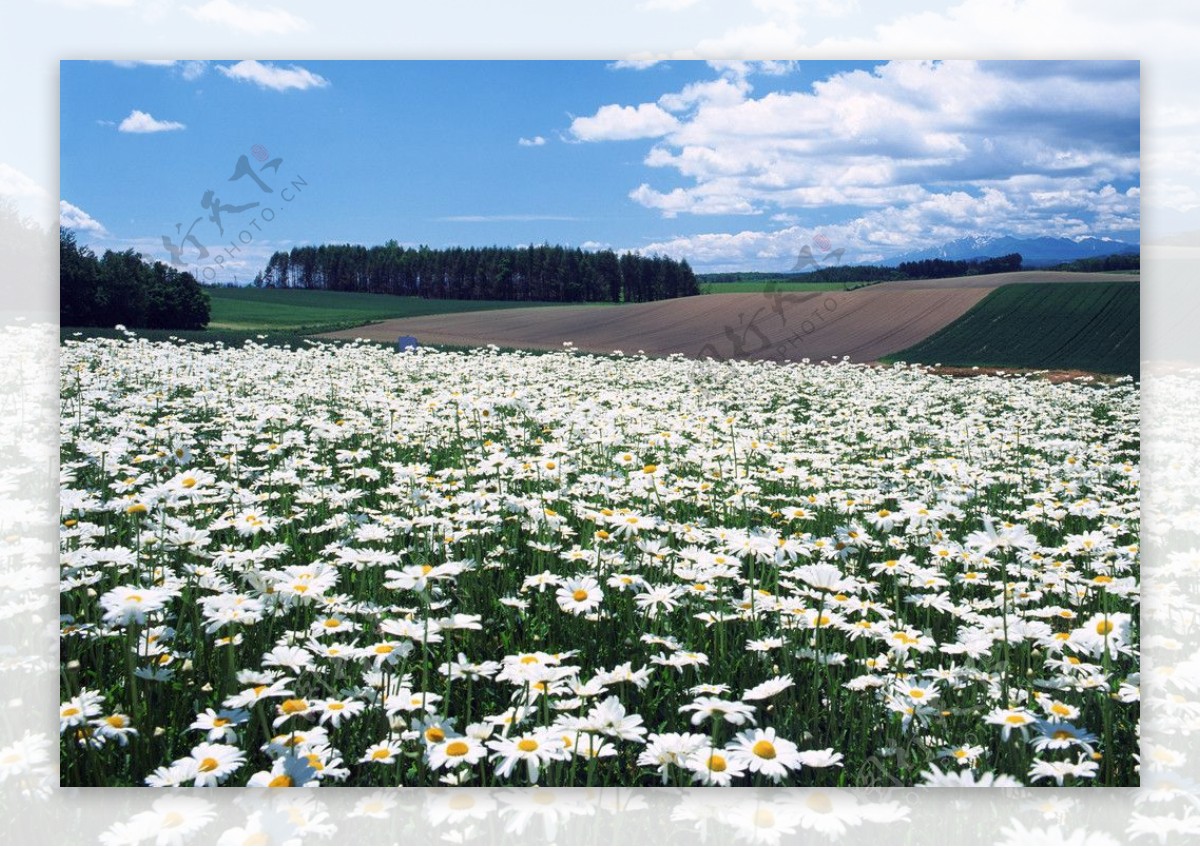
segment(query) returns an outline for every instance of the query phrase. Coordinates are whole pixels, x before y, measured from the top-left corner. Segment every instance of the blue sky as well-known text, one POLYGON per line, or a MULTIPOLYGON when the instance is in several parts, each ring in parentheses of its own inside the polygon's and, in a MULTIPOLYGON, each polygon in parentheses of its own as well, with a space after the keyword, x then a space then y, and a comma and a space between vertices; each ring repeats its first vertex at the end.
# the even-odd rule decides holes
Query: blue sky
POLYGON ((163 235, 180 248, 182 258, 207 279, 249 281, 274 250, 310 243, 470 245, 554 243, 686 257, 697 270, 790 270, 800 249, 820 237, 845 250, 844 261, 875 261, 970 234, 1093 236, 1137 241, 1140 222, 1139 67, 1137 62, 698 62, 222 61, 141 62, 64 61, 60 67, 62 219, 96 250, 135 248, 151 259, 169 259, 163 235), (241 156, 271 193, 263 191, 248 174, 230 181, 241 156))

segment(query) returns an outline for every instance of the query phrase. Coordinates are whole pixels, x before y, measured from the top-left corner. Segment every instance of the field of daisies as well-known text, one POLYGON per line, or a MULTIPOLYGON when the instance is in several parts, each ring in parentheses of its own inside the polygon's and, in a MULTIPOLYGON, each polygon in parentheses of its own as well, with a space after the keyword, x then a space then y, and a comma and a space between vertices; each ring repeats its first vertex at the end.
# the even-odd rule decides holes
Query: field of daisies
POLYGON ((65 341, 61 350, 61 782, 81 786, 601 786, 1130 785, 1138 783, 1139 399, 1136 383, 937 376, 914 367, 732 363, 559 353, 396 351, 364 343, 287 348, 161 343, 130 339, 65 341))

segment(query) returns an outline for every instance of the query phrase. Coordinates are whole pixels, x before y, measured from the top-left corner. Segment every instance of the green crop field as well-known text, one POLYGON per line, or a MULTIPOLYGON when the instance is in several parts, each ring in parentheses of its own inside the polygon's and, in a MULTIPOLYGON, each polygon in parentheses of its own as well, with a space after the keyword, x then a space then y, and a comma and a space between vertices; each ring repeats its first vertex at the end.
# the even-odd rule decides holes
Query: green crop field
MULTIPOLYGON (((210 322, 205 330, 135 330, 137 336, 152 341, 206 342, 237 346, 249 341, 270 346, 298 347, 304 344, 306 336, 350 328, 386 319, 525 307, 548 307, 564 305, 593 305, 600 307, 608 304, 572 304, 512 301, 431 299, 362 293, 294 289, 206 288, 211 304, 210 322)), ((109 327, 61 327, 61 339, 123 337, 123 332, 109 327)))
POLYGON ((293 289, 212 288, 206 289, 211 301, 210 330, 255 331, 281 330, 297 332, 317 332, 345 328, 384 319, 521 307, 559 305, 536 302, 502 301, 441 300, 362 293, 293 289))
POLYGON ((998 288, 958 320, 923 341, 888 358, 893 361, 1044 369, 1075 369, 1109 374, 1138 375, 1140 358, 1139 309, 1140 285, 1126 282, 1101 282, 1097 283, 1062 284, 1044 283, 1009 285, 998 288))

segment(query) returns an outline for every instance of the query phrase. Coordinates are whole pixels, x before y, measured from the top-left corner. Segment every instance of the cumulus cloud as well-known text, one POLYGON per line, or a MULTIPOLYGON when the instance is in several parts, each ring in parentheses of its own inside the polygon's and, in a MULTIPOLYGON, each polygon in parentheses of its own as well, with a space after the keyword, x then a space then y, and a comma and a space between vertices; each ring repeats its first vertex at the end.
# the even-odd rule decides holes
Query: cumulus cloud
POLYGON ((107 231, 103 225, 82 209, 64 200, 60 200, 60 225, 68 229, 91 234, 98 237, 107 235, 107 231))
POLYGON ((546 139, 539 135, 531 138, 522 137, 518 139, 518 145, 526 147, 531 147, 542 146, 546 144, 546 139))
POLYGON ((186 11, 195 19, 203 22, 225 26, 236 31, 252 34, 280 34, 307 29, 309 25, 305 20, 285 10, 275 7, 255 8, 235 3, 230 0, 211 0, 203 5, 185 7, 186 11))
MULTIPOLYGON (((692 215, 761 215, 777 223, 792 223, 834 210, 842 220, 844 242, 861 252, 863 261, 972 234, 1129 236, 1139 230, 1139 70, 1136 62, 1061 62, 900 61, 833 73, 803 89, 773 81, 762 95, 753 88, 767 73, 781 78, 792 69, 787 63, 709 62, 717 76, 662 94, 655 103, 609 104, 571 124, 571 134, 583 141, 649 139, 643 164, 664 171, 664 180, 648 179, 627 191, 631 200, 668 218, 692 215)), ((702 251, 741 250, 752 240, 744 233, 714 233, 694 243, 702 251)), ((655 246, 677 251, 686 246, 687 237, 655 246)), ((1180 207, 1192 199, 1180 191, 1171 200, 1180 207)))
POLYGON ((148 113, 135 109, 118 124, 118 131, 125 133, 137 133, 141 134, 171 131, 185 129, 185 124, 176 121, 164 120, 158 120, 148 113))
POLYGON ((228 78, 240 81, 253 83, 262 88, 278 91, 284 91, 292 89, 303 90, 328 86, 328 80, 297 65, 284 68, 268 62, 260 62, 256 60, 244 60, 232 65, 218 65, 217 70, 228 78))
POLYGON ((1076 181, 1069 186, 1038 178, 1016 177, 1006 190, 991 187, 978 192, 918 190, 912 202, 871 209, 840 222, 814 227, 794 223, 786 213, 771 217, 771 222, 794 225, 763 231, 712 232, 675 237, 639 246, 641 252, 666 254, 712 270, 742 270, 753 267, 789 270, 800 250, 820 235, 829 240, 832 249, 844 249, 839 261, 850 264, 879 262, 903 252, 951 241, 966 235, 1008 234, 1022 239, 1050 235, 1078 238, 1104 231, 1136 231, 1138 226, 1140 190, 1135 186, 1122 191, 1108 184, 1093 190, 1076 181))
POLYGON ((679 128, 679 120, 655 103, 644 103, 637 106, 605 105, 590 117, 577 117, 571 122, 570 133, 577 139, 583 141, 593 141, 630 140, 663 136, 679 128))

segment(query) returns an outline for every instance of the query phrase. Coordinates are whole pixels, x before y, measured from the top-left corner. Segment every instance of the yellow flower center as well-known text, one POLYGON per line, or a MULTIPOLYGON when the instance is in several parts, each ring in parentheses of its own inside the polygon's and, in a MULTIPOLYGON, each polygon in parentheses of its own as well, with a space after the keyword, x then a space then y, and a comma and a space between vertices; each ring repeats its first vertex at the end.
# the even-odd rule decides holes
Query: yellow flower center
POLYGON ((535 740, 526 738, 519 741, 516 746, 521 752, 532 752, 538 749, 539 745, 535 740))
POLYGON ((588 598, 588 592, 582 589, 576 589, 572 595, 573 599, 577 602, 582 602, 588 598))
POLYGON ((106 723, 111 727, 116 728, 123 728, 127 725, 124 716, 120 715, 113 715, 105 718, 106 723))
POLYGON ((212 725, 215 727, 222 727, 227 725, 231 723, 230 719, 225 718, 221 717, 217 717, 212 720, 212 725))
POLYGON ((451 741, 446 747, 445 751, 448 756, 460 757, 466 755, 469 751, 469 747, 465 742, 459 741, 451 741))
POLYGON ((288 699, 282 703, 280 709, 285 714, 292 714, 307 711, 310 705, 303 699, 288 699))
POLYGON ((291 778, 286 774, 282 774, 270 780, 267 787, 272 788, 283 788, 292 787, 293 783, 291 778))
POLYGON ((755 755, 761 758, 770 760, 776 758, 776 747, 769 741, 764 739, 759 741, 754 744, 752 750, 755 755))
POLYGON ((425 736, 426 740, 432 743, 437 743, 445 739, 445 732, 440 727, 434 726, 428 728, 425 732, 425 736))
POLYGON ((214 770, 219 766, 219 762, 214 758, 210 757, 206 757, 199 763, 198 770, 202 772, 210 772, 214 770))
POLYGON ((384 759, 389 758, 391 752, 387 749, 378 749, 371 754, 371 758, 375 760, 380 760, 384 759))
POLYGON ((1102 635, 1106 635, 1113 631, 1114 627, 1111 621, 1106 619, 1097 623, 1095 629, 1098 634, 1102 635))
POLYGON ((717 754, 713 754, 708 760, 707 765, 709 770, 715 772, 724 772, 727 768, 727 762, 725 758, 717 754))

